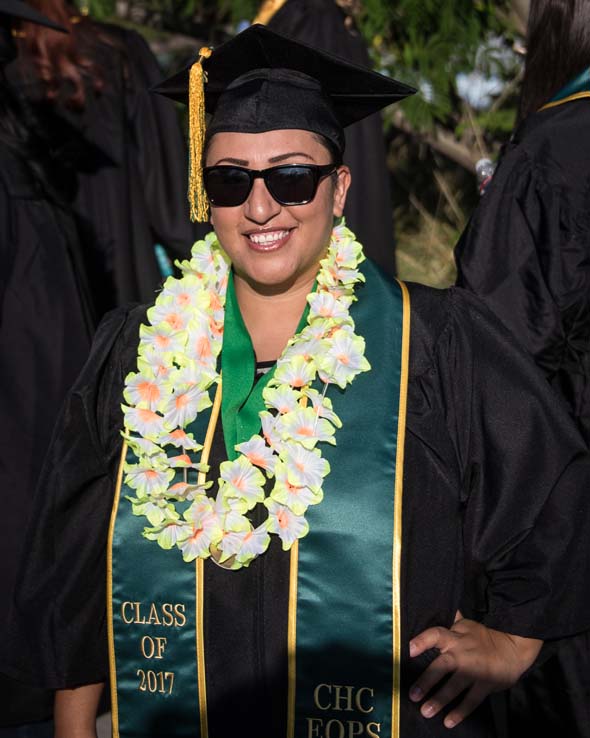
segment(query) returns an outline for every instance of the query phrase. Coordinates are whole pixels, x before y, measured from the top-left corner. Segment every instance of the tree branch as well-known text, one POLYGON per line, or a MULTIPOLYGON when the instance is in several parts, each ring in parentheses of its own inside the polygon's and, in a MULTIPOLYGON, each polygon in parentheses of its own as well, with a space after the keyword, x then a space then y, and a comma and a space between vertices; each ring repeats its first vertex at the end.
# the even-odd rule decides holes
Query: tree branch
POLYGON ((407 120, 400 110, 396 110, 390 117, 394 127, 413 137, 417 141, 425 143, 433 149, 458 164, 471 173, 475 174, 475 163, 480 158, 477 153, 458 141, 451 135, 438 126, 431 132, 417 132, 407 120))

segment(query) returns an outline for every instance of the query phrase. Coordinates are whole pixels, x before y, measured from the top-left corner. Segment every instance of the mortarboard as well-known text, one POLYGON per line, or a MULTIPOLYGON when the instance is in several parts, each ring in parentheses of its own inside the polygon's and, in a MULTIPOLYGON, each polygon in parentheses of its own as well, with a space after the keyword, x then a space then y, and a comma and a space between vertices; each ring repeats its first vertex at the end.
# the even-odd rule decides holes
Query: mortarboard
POLYGON ((189 105, 190 143, 190 164, 189 197, 192 219, 206 220, 206 201, 202 186, 201 160, 205 137, 223 131, 254 133, 285 129, 302 129, 323 135, 342 152, 344 148, 343 128, 415 92, 413 88, 378 73, 279 34, 257 23, 213 51, 207 48, 201 49, 199 57, 182 70, 153 88, 156 92, 189 105), (204 118, 206 112, 211 116, 205 135, 204 118))

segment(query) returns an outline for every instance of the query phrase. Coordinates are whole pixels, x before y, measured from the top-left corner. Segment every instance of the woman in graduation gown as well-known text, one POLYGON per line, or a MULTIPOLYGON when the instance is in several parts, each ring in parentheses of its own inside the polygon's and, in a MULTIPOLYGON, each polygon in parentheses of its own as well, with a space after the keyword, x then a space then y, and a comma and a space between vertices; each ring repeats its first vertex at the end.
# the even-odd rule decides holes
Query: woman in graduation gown
POLYGON ((179 281, 170 278, 153 308, 120 309, 107 317, 57 428, 39 495, 38 512, 26 538, 27 557, 5 660, 14 674, 59 688, 56 710, 59 737, 93 735, 93 711, 105 677, 110 676, 116 736, 438 736, 454 725, 457 736, 494 736, 486 695, 513 683, 534 660, 544 639, 557 638, 589 627, 583 588, 589 565, 587 548, 576 546, 588 526, 589 511, 582 498, 589 472, 586 449, 559 403, 505 330, 474 297, 460 290, 438 291, 393 282, 363 257, 353 235, 340 223, 351 172, 341 164, 344 125, 412 92, 408 87, 254 26, 160 86, 161 92, 185 101, 188 86, 196 123, 206 71, 205 106, 212 114, 204 153, 198 124, 191 153, 196 216, 204 217, 198 182, 203 177, 216 233, 196 245, 179 281), (39 616, 39 601, 53 604, 39 616))
MULTIPOLYGON (((590 117, 590 9, 587 2, 540 0, 531 4, 526 61, 518 125, 502 157, 495 174, 456 249, 459 284, 480 296, 530 353, 555 391, 563 400, 587 443, 590 439, 590 144, 587 134, 590 117)), ((511 693, 511 723, 514 736, 522 734, 522 724, 534 724, 538 736, 565 730, 568 735, 590 736, 590 634, 562 643, 556 654, 511 693)))
MULTIPOLYGON (((30 513, 33 494, 61 405, 88 356, 95 324, 87 282, 86 268, 72 217, 56 195, 44 155, 44 143, 27 124, 31 121, 4 77, 4 66, 17 54, 11 30, 20 18, 55 28, 55 24, 23 3, 12 0, 0 0, 0 482, 2 509, 0 524, 0 632, 6 633, 9 606, 17 581, 17 567, 23 544, 22 529, 30 513)), ((51 726, 43 721, 51 716, 53 696, 50 691, 29 687, 0 675, 0 734, 42 736, 51 733, 51 726)))
POLYGON ((144 39, 136 32, 81 16, 76 8, 63 0, 36 0, 32 5, 71 31, 64 40, 53 32, 27 25, 19 41, 19 58, 7 69, 10 79, 28 100, 47 136, 53 160, 53 173, 63 194, 73 205, 88 258, 94 261, 93 289, 101 315, 119 304, 150 301, 163 280, 155 253, 156 243, 164 247, 171 259, 186 257, 200 229, 189 221, 183 186, 186 164, 186 151, 174 105, 149 93, 150 87, 162 78, 160 67, 144 39))

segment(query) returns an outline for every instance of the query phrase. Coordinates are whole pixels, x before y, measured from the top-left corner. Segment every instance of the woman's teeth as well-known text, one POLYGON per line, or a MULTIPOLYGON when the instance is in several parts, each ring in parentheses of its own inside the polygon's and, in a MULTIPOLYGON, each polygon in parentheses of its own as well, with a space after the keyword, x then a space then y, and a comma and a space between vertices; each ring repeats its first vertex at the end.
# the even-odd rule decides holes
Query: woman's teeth
POLYGON ((254 233, 248 234, 248 237, 253 243, 263 245, 269 245, 281 240, 285 238, 289 233, 286 229, 281 231, 277 231, 261 233, 254 233))

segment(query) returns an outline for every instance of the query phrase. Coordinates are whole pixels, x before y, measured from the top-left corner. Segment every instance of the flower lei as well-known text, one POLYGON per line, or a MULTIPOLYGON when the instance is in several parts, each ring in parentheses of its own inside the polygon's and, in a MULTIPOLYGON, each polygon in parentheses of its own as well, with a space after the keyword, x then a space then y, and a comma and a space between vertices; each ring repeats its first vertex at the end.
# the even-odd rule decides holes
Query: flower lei
POLYGON ((209 497, 206 492, 213 482, 204 483, 205 465, 200 462, 202 446, 186 429, 201 411, 212 405, 210 390, 221 381, 216 364, 222 345, 225 296, 230 264, 213 232, 194 245, 190 261, 178 263, 182 278, 168 278, 153 307, 146 312, 150 325, 141 325, 137 369, 126 377, 123 410, 125 418, 124 438, 135 453, 139 462, 125 465, 125 483, 135 491, 135 497, 129 497, 134 515, 145 516, 150 524, 142 534, 165 549, 179 547, 186 562, 214 555, 216 562, 235 570, 247 565, 268 548, 271 533, 279 535, 284 551, 309 531, 305 515, 308 506, 320 503, 323 497, 322 484, 330 469, 317 444, 335 444, 335 430, 342 425, 325 391, 331 383, 343 389, 359 374, 371 368, 364 355, 365 340, 356 334, 349 309, 355 299, 354 286, 365 279, 356 267, 366 258, 351 231, 342 224, 335 227, 326 257, 320 263, 316 291, 306 298, 310 307, 306 327, 289 341, 262 396, 266 407, 260 414, 262 433, 236 446, 237 460, 222 462, 216 498, 209 497), (246 514, 261 502, 269 511, 266 520, 255 529, 246 514), (324 385, 323 394, 310 387, 316 376, 324 385), (265 476, 275 480, 268 497, 265 493, 265 476), (172 483, 179 469, 183 471, 183 481, 172 483), (189 483, 189 473, 200 473, 196 481, 189 483))

